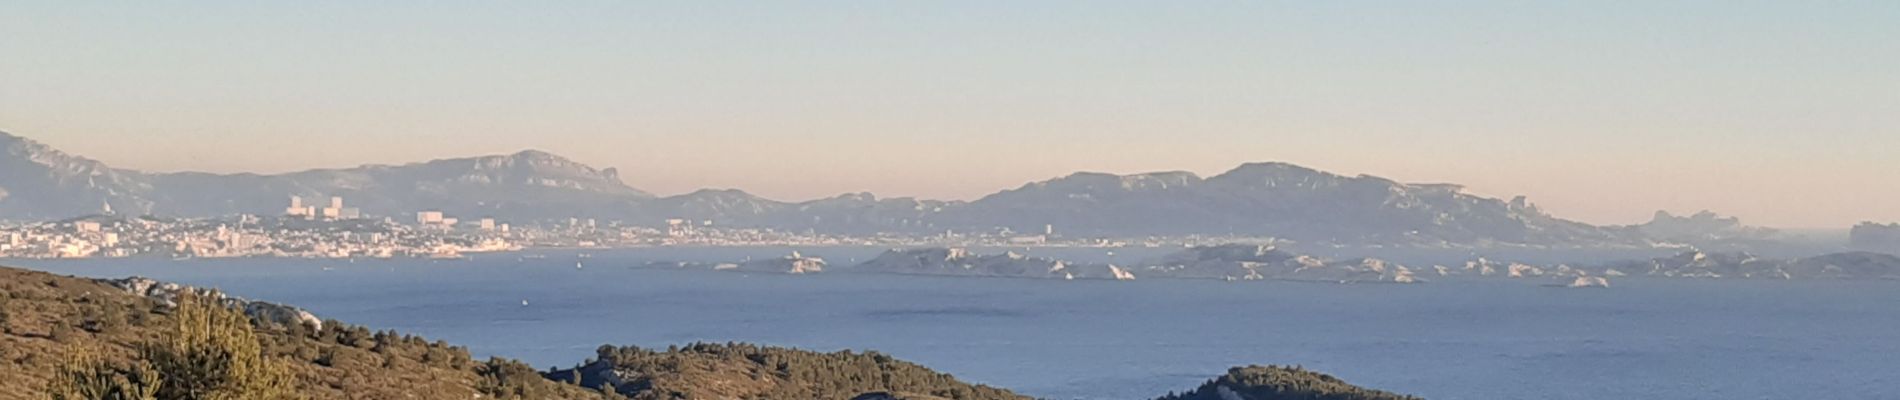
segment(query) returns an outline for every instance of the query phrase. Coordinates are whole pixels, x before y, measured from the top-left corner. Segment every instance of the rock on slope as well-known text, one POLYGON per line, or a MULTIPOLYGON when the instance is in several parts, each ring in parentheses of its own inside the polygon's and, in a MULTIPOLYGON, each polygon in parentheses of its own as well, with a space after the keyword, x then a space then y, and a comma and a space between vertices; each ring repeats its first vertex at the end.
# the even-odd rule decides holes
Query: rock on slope
POLYGON ((322 329, 323 321, 313 314, 300 308, 270 302, 254 301, 228 295, 219 291, 197 288, 166 282, 162 282, 142 277, 132 277, 119 279, 102 279, 97 281, 120 289, 129 294, 146 297, 158 301, 167 306, 175 306, 179 296, 189 293, 214 298, 227 306, 243 310, 246 314, 262 323, 278 327, 283 327, 293 324, 301 324, 313 329, 322 329))

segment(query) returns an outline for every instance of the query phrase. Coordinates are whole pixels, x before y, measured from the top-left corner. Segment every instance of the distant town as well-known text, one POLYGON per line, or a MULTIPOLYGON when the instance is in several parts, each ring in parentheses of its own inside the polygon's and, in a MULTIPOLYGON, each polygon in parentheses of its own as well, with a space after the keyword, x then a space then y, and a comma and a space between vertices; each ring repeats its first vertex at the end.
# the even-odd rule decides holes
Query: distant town
POLYGON ((142 257, 201 258, 278 257, 289 258, 418 258, 457 259, 471 253, 511 251, 540 248, 621 248, 663 246, 970 246, 1019 247, 1042 246, 1091 247, 1159 246, 1201 242, 1268 241, 1272 240, 1204 237, 1158 237, 1127 240, 1100 238, 1067 238, 1048 225, 1042 232, 1014 232, 1002 227, 990 232, 945 232, 929 235, 890 233, 857 236, 743 227, 722 227, 717 221, 676 219, 644 222, 608 221, 581 218, 517 222, 485 217, 467 218, 430 210, 418 211, 411 217, 368 216, 348 205, 343 197, 332 197, 319 206, 293 195, 283 214, 274 216, 240 215, 216 218, 175 219, 146 216, 93 215, 58 221, 0 223, 0 258, 61 259, 142 257))

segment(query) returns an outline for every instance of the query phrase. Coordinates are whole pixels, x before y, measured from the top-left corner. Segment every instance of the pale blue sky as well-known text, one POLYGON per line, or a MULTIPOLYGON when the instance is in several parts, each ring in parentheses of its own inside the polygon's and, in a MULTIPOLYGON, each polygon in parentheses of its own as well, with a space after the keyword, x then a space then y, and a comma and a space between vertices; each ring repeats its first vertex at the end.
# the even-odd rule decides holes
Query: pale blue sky
POLYGON ((854 191, 939 198, 968 198, 1077 170, 1120 172, 1187 170, 1210 175, 1247 161, 1288 161, 1348 174, 1369 173, 1405 180, 1467 183, 1475 193, 1505 197, 1522 193, 1559 215, 1600 223, 1635 222, 1659 208, 1685 212, 1708 208, 1772 226, 1841 228, 1861 219, 1900 220, 1900 97, 1900 2, 1592 1, 1566 2, 1157 2, 1088 1, 900 2, 403 2, 0 2, 0 128, 117 165, 154 170, 276 171, 543 149, 596 165, 620 167, 629 184, 665 194, 705 187, 738 187, 775 198, 801 199, 854 191))

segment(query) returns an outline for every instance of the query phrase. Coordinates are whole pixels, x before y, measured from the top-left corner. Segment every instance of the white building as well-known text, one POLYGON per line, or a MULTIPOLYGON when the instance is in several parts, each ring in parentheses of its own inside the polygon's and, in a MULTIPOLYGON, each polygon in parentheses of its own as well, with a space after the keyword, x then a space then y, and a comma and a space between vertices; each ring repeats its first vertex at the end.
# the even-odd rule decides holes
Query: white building
POLYGON ((344 199, 339 196, 330 197, 330 205, 319 210, 318 214, 321 218, 329 220, 345 219, 344 214, 345 209, 344 204, 344 199))
POLYGON ((438 225, 444 223, 444 214, 439 211, 422 211, 417 214, 417 223, 423 225, 438 225))
POLYGON ((301 196, 290 196, 290 203, 285 212, 286 215, 296 217, 309 217, 313 216, 313 210, 303 204, 303 200, 301 196))

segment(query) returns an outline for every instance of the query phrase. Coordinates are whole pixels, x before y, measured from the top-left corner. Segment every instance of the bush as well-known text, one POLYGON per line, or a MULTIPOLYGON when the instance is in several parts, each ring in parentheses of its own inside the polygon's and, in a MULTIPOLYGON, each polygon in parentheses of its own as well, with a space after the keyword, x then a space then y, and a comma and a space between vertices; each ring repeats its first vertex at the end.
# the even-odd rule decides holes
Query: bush
POLYGON ((68 353, 67 360, 57 372, 45 394, 52 400, 155 400, 161 381, 157 372, 147 362, 135 362, 128 365, 115 365, 104 360, 95 353, 85 348, 77 348, 68 353))

